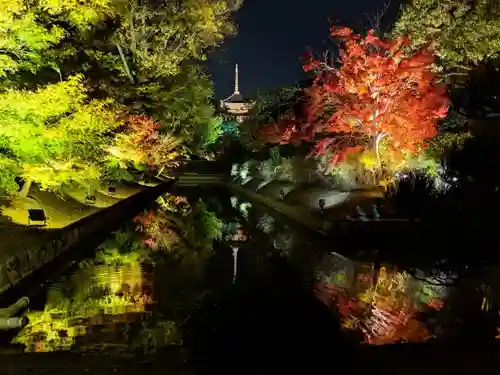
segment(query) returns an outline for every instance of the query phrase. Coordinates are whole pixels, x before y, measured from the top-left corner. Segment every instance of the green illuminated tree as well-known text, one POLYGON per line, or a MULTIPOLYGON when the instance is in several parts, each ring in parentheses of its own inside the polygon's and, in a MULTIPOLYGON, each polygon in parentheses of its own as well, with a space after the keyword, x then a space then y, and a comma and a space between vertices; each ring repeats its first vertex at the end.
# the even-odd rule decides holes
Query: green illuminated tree
POLYGON ((172 2, 138 1, 132 0, 119 7, 122 18, 114 39, 123 60, 124 68, 130 80, 154 79, 179 74, 181 63, 189 59, 204 59, 206 48, 213 47, 222 41, 226 34, 233 32, 233 25, 228 21, 233 8, 228 1, 224 0, 209 1, 187 0, 180 2, 172 2))
MULTIPOLYGON (((17 78, 24 73, 28 72, 33 74, 44 68, 52 69, 60 75, 60 61, 63 56, 52 53, 55 46, 67 39, 68 30, 73 29, 77 33, 87 34, 92 26, 113 14, 115 10, 111 6, 111 1, 105 0, 87 0, 79 1, 71 0, 57 1, 41 0, 34 3, 22 0, 0 0, 0 7, 1 11, 0 18, 0 77, 6 79, 3 84, 7 86, 16 81, 11 78, 17 78)), ((68 49, 67 52, 77 52, 73 49, 68 49)))
POLYGON ((436 49, 436 53, 440 60, 440 64, 447 69, 453 69, 467 67, 471 64, 477 64, 488 58, 497 58, 500 50, 500 4, 494 0, 412 0, 409 5, 405 6, 395 24, 393 32, 395 36, 409 36, 415 50, 428 43, 432 43, 436 49))
POLYGON ((81 76, 75 76, 63 82, 47 86, 36 91, 12 90, 0 94, 0 161, 4 167, 0 177, 0 188, 9 193, 14 193, 16 189, 15 177, 21 177, 26 182, 20 195, 27 195, 31 182, 36 182, 43 188, 57 191, 63 184, 74 183, 88 186, 98 183, 103 173, 104 163, 107 153, 106 148, 111 140, 109 133, 118 127, 119 123, 116 112, 110 100, 88 100, 81 76))
POLYGON ((134 98, 132 103, 127 99, 117 99, 128 107, 133 107, 135 112, 141 112, 149 115, 160 124, 160 133, 167 133, 179 137, 184 143, 188 144, 192 152, 208 143, 213 134, 210 130, 218 121, 214 112, 214 107, 210 101, 213 94, 212 83, 204 73, 200 66, 190 63, 184 63, 182 67, 182 71, 178 74, 161 78, 154 81, 130 86, 124 82, 123 90, 130 90, 130 98, 134 98))
POLYGON ((213 92, 211 83, 197 62, 205 59, 205 53, 234 31, 234 26, 230 21, 231 14, 239 5, 240 1, 224 0, 187 0, 180 2, 159 2, 151 1, 67 0, 57 1, 41 0, 33 3, 26 0, 1 0, 0 33, 0 75, 4 78, 0 88, 27 87, 34 90, 40 85, 58 82, 77 73, 84 74, 90 96, 101 99, 110 97, 127 107, 130 114, 147 114, 162 125, 160 131, 174 135, 195 149, 204 143, 200 131, 213 124, 214 114, 210 101, 213 92))

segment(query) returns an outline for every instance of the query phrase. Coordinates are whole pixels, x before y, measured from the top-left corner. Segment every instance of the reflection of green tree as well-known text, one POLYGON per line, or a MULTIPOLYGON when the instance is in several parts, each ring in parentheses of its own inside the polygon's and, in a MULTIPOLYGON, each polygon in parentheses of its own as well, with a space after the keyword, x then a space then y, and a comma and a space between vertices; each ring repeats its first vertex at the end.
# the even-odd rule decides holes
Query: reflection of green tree
POLYGON ((148 350, 158 346, 180 343, 176 322, 166 321, 158 317, 152 319, 138 318, 146 315, 145 305, 151 302, 151 297, 141 291, 145 282, 141 266, 138 262, 122 267, 100 265, 90 270, 81 270, 74 274, 72 278, 63 282, 55 289, 49 291, 45 308, 43 312, 35 311, 27 313, 30 323, 13 341, 26 345, 28 351, 51 351, 71 349, 75 343, 84 340, 83 344, 76 345, 84 349, 101 346, 148 350), (97 334, 92 327, 101 326, 97 334))
POLYGON ((191 206, 185 197, 177 197, 169 195, 165 195, 158 200, 157 206, 138 217, 136 229, 143 237, 143 244, 146 245, 159 256, 164 252, 175 253, 182 257, 191 251, 198 251, 211 247, 213 240, 220 238, 223 224, 213 212, 209 211, 207 206, 200 200, 191 206))
POLYGON ((221 238, 223 222, 200 200, 191 207, 185 197, 178 197, 170 195, 165 195, 158 200, 157 206, 141 215, 134 224, 120 231, 116 232, 100 246, 96 259, 100 263, 121 265, 130 264, 139 261, 153 260, 166 252, 175 253, 182 258, 191 252, 206 249, 210 249, 213 241, 221 238))
POLYGON ((197 202, 190 218, 193 225, 192 236, 195 242, 204 245, 210 245, 213 240, 220 239, 222 235, 223 222, 218 218, 214 212, 209 211, 207 206, 201 200, 197 202))
POLYGON ((13 341, 25 345, 28 351, 47 351, 68 350, 77 347, 82 349, 109 347, 121 350, 137 349, 148 352, 159 346, 180 344, 180 339, 177 322, 182 321, 198 306, 206 291, 205 274, 206 263, 212 255, 211 247, 212 241, 221 237, 222 222, 201 200, 190 206, 183 197, 165 196, 152 211, 147 212, 139 228, 135 228, 136 223, 116 233, 101 245, 91 268, 80 269, 68 279, 60 282, 56 288, 48 291, 47 301, 44 311, 34 311, 27 314, 30 322, 13 341), (161 297, 158 303, 162 313, 147 313, 144 306, 152 301, 152 296, 142 292, 144 282, 142 262, 154 262, 156 268, 154 284, 155 294, 161 297), (155 250, 147 242, 153 234, 155 240, 166 238, 166 220, 169 228, 175 228, 179 240, 173 250, 160 247, 173 244, 165 241, 155 250), (102 333, 96 334, 95 326, 100 326, 102 333), (117 326, 122 326, 121 331, 117 333, 117 326))
POLYGON ((117 231, 101 245, 96 255, 96 260, 105 264, 115 264, 119 265, 135 263, 139 261, 142 261, 148 258, 148 253, 144 246, 141 245, 141 238, 137 233, 131 230, 117 231))

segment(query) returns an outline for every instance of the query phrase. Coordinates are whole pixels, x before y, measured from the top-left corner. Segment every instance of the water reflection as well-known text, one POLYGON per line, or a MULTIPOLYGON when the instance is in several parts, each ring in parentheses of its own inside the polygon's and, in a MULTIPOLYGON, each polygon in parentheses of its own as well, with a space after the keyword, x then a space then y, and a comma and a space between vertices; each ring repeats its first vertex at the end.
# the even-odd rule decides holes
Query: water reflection
MULTIPOLYGON (((255 206, 251 211, 249 223, 267 235, 275 250, 284 255, 291 261, 293 257, 301 259, 296 264, 306 268, 304 261, 312 258, 315 277, 314 291, 317 298, 327 305, 335 316, 339 316, 343 329, 358 342, 377 345, 401 342, 422 342, 434 337, 444 337, 467 336, 464 332, 464 308, 457 300, 464 302, 464 306, 476 306, 472 293, 466 293, 468 298, 463 298, 463 290, 450 286, 457 279, 452 275, 438 274, 434 271, 432 279, 419 271, 413 275, 389 265, 378 268, 371 264, 357 262, 334 253, 321 257, 319 262, 315 261, 312 253, 319 248, 319 253, 328 244, 315 242, 310 235, 302 234, 295 226, 271 216, 260 207, 255 206)), ((484 307, 489 305, 483 301, 484 307)))
POLYGON ((378 345, 399 342, 415 342, 427 340, 435 335, 430 327, 420 320, 421 314, 432 310, 441 311, 449 294, 446 287, 433 284, 429 281, 416 279, 407 273, 387 266, 382 267, 378 270, 372 265, 353 262, 335 254, 330 254, 318 268, 315 292, 317 297, 324 303, 338 312, 344 328, 356 332, 364 342, 378 345))
POLYGON ((260 217, 258 222, 257 227, 263 231, 264 233, 269 234, 275 229, 275 222, 273 217, 267 214, 265 214, 261 217, 260 217))
POLYGON ((144 318, 148 315, 147 308, 153 301, 151 276, 137 262, 119 266, 95 265, 91 268, 78 270, 51 287, 48 292, 46 305, 43 311, 27 312, 30 322, 14 340, 14 343, 21 343, 25 345, 28 352, 67 350, 77 347, 88 350, 104 347, 138 348, 148 344, 149 340, 164 342, 170 342, 176 334, 176 328, 174 322, 163 322, 149 326, 144 318), (134 327, 137 323, 142 327, 139 333, 134 335, 134 327))
MULTIPOLYGON (((181 344, 180 325, 197 307, 210 286, 205 272, 208 260, 213 256, 213 244, 222 239, 223 223, 211 209, 197 196, 189 200, 184 196, 173 196, 167 194, 118 232, 112 234, 96 251, 94 258, 84 260, 44 290, 46 301, 42 311, 30 311, 26 314, 30 322, 14 339, 11 343, 24 344, 27 352, 40 352, 65 350, 80 351, 132 352, 149 353, 162 347, 181 344)), ((233 241, 247 238, 239 225, 235 231, 233 241)))
MULTIPOLYGON (((372 265, 355 262, 333 253, 317 261, 318 243, 309 232, 305 233, 294 223, 256 204, 252 205, 239 198, 207 191, 203 199, 196 190, 191 197, 162 197, 156 207, 149 209, 127 228, 109 237, 93 260, 80 263, 82 268, 70 272, 47 289, 47 301, 43 310, 28 312, 29 323, 13 341, 25 344, 27 351, 88 350, 138 351, 148 353, 162 346, 182 345, 187 336, 181 334, 181 327, 193 314, 206 315, 198 311, 208 298, 218 302, 227 296, 232 320, 238 321, 237 313, 250 318, 254 311, 254 300, 248 303, 240 292, 245 284, 250 291, 245 292, 257 301, 271 289, 288 290, 290 286, 288 265, 292 264, 304 274, 315 270, 315 296, 340 316, 342 326, 361 342, 380 345, 389 343, 423 341, 440 334, 438 327, 422 314, 442 314, 448 307, 454 290, 386 265, 378 269, 372 265), (254 293, 252 287, 260 283, 261 289, 254 293)), ((221 325, 225 328, 228 317, 224 311, 221 325)), ((272 315, 263 304, 262 316, 272 315)), ((290 301, 289 310, 297 308, 290 301)), ((293 331, 283 329, 283 336, 293 331)), ((296 288, 302 288, 301 279, 296 288)), ((202 330, 213 331, 211 326, 202 330)), ((275 321, 268 327, 275 327, 275 321)))

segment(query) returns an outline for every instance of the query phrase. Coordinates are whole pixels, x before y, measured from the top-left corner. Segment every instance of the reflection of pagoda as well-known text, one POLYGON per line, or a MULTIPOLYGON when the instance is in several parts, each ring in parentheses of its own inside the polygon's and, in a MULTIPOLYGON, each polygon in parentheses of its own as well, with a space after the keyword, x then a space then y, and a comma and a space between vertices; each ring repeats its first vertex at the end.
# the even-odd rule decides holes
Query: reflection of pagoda
POLYGON ((239 77, 238 64, 236 64, 235 69, 235 82, 234 91, 232 95, 227 98, 220 101, 220 106, 222 111, 228 114, 235 116, 237 121, 240 122, 244 119, 253 103, 245 99, 239 90, 239 77))

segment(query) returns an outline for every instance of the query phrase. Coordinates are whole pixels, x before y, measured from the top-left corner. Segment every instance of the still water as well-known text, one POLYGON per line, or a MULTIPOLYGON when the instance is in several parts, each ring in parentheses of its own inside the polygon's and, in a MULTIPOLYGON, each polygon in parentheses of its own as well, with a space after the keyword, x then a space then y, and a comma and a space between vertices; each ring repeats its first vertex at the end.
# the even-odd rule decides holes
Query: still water
MULTIPOLYGON (((299 283, 302 287, 313 291, 317 300, 330 309, 332 317, 339 319, 343 330, 359 342, 373 344, 423 341, 457 328, 450 322, 456 309, 452 289, 387 265, 375 269, 373 265, 355 262, 335 253, 323 243, 273 212, 223 191, 203 191, 202 199, 222 222, 222 236, 214 241, 211 250, 185 253, 182 257, 166 254, 153 260, 138 256, 129 256, 114 264, 102 261, 97 250, 95 257, 81 260, 61 277, 47 286, 43 293, 44 306, 27 312, 30 323, 17 334, 11 343, 24 344, 26 352, 69 351, 91 351, 147 354, 168 346, 183 346, 186 334, 185 327, 191 316, 198 314, 208 300, 216 300, 224 295, 238 293, 241 285, 256 285, 265 281, 280 285, 280 275, 271 259, 280 259, 305 269, 299 283)), ((199 191, 186 192, 188 199, 196 199, 201 195, 199 191)), ((245 309, 247 314, 254 314, 251 306, 245 309)))

